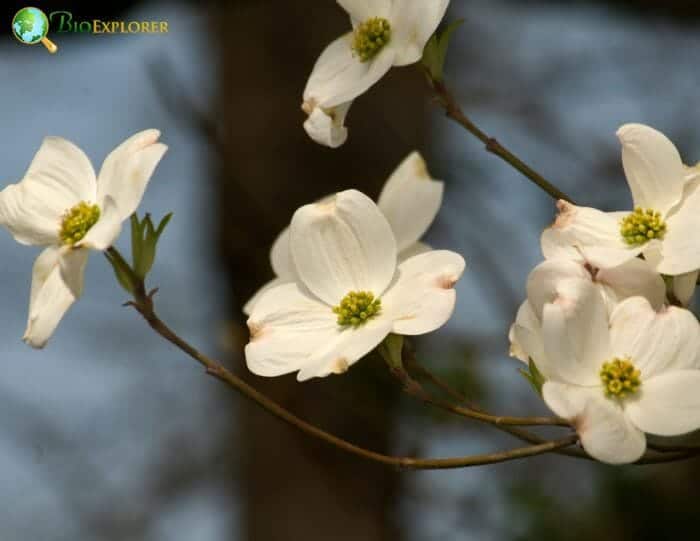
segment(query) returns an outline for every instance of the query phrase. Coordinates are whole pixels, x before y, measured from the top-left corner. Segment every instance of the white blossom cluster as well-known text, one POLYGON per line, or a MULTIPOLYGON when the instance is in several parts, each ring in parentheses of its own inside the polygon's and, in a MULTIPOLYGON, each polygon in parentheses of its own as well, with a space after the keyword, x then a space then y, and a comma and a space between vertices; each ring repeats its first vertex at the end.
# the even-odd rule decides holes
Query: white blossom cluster
POLYGON ((527 282, 527 299, 521 306, 510 332, 512 355, 527 363, 532 361, 545 380, 541 392, 547 405, 558 415, 572 421, 588 454, 607 463, 628 463, 639 459, 646 449, 646 433, 661 436, 680 435, 700 428, 700 327, 694 315, 686 308, 694 292, 700 267, 700 170, 685 166, 671 140, 648 126, 632 124, 619 128, 623 164, 635 207, 633 211, 607 212, 558 201, 559 214, 553 225, 542 233, 541 242, 545 260, 532 271, 527 282))

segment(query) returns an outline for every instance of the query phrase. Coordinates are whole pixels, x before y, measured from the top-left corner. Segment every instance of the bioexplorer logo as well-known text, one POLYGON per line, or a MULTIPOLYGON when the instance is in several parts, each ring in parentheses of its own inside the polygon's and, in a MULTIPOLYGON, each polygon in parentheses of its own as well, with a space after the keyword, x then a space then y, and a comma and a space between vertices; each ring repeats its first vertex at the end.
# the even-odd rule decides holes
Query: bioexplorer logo
POLYGON ((163 20, 151 21, 136 21, 92 19, 81 19, 69 11, 60 10, 51 12, 47 15, 37 7, 25 7, 18 11, 12 19, 12 30, 14 35, 20 43, 31 45, 42 43, 50 53, 55 53, 59 48, 47 36, 50 27, 55 34, 70 33, 93 34, 158 34, 169 33, 168 22, 163 20))

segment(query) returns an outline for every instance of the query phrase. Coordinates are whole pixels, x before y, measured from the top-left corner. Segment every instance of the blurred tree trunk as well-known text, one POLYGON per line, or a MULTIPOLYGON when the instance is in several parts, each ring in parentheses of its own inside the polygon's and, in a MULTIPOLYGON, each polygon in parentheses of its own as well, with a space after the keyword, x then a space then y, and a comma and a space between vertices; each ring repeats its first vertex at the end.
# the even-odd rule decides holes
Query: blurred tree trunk
MULTIPOLYGON (((376 198, 386 177, 406 154, 421 145, 425 130, 425 100, 422 77, 416 69, 393 70, 389 77, 355 104, 349 115, 350 137, 346 146, 334 151, 311 143, 302 128, 301 96, 307 76, 323 47, 349 29, 349 20, 335 2, 245 1, 217 7, 216 18, 220 25, 221 94, 217 109, 224 127, 224 161, 220 169, 218 188, 221 253, 230 272, 230 284, 235 314, 254 291, 272 276, 267 253, 276 235, 287 225, 295 208, 337 190, 355 187, 376 198)), ((399 481, 397 472, 352 457, 299 433, 247 402, 242 405, 238 443, 242 456, 243 516, 246 538, 253 541, 284 540, 374 540, 399 538, 392 517, 399 481)), ((300 384, 292 377, 265 379, 249 375, 249 381, 300 415, 342 436, 378 451, 390 451, 393 434, 393 406, 396 389, 378 376, 380 364, 365 360, 344 376, 300 384)))

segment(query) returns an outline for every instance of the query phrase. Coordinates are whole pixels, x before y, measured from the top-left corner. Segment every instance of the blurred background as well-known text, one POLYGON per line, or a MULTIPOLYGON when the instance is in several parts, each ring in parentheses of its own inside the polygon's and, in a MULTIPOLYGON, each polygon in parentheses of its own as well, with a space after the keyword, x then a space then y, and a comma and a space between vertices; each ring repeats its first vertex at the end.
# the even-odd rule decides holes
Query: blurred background
MULTIPOLYGON (((57 55, 15 42, 9 21, 22 4, 6 3, 0 38, 0 175, 2 186, 20 180, 45 135, 61 135, 80 145, 97 165, 114 146, 136 131, 156 126, 170 149, 154 176, 141 208, 158 218, 172 209, 175 215, 162 240, 150 284, 159 286, 158 312, 174 329, 301 416, 355 442, 385 452, 431 456, 463 455, 519 445, 515 440, 485 427, 436 413, 403 397, 376 359, 368 358, 345 375, 298 385, 292 376, 267 381, 247 374, 240 351, 247 338, 240 307, 270 275, 268 248, 298 206, 341 188, 357 187, 374 197, 397 163, 414 148, 424 153, 433 176, 447 182, 444 206, 427 238, 431 244, 463 253, 469 269, 458 286, 458 310, 448 327, 414 342, 420 361, 497 413, 544 414, 547 410, 517 373, 518 363, 508 357, 507 329, 522 299, 528 271, 540 261, 539 233, 554 217, 553 201, 442 116, 431 100, 422 76, 415 68, 396 69, 352 106, 349 143, 334 152, 311 143, 302 131, 301 92, 314 61, 326 44, 349 28, 344 12, 332 1, 234 0, 227 2, 126 2, 118 9, 43 2, 35 5, 45 11, 70 10, 80 19, 166 20, 170 31, 163 35, 50 35, 60 48, 57 55)), ((551 455, 504 465, 445 472, 400 472, 355 459, 297 433, 206 376, 198 366, 152 333, 132 310, 120 307, 125 298, 100 254, 91 255, 84 297, 71 310, 43 353, 22 344, 32 263, 39 250, 18 246, 6 232, 0 235, 2 377, 0 386, 0 540, 122 540, 175 541, 274 540, 549 540, 607 538, 638 541, 671 538, 697 529, 696 488, 700 482, 700 463, 614 468, 551 455)), ((446 78, 468 115, 579 202, 612 211, 630 205, 614 132, 629 120, 653 125, 674 139, 688 164, 700 160, 697 57, 700 46, 700 7, 696 1, 557 1, 453 0, 446 20, 465 19, 450 48, 446 78)))

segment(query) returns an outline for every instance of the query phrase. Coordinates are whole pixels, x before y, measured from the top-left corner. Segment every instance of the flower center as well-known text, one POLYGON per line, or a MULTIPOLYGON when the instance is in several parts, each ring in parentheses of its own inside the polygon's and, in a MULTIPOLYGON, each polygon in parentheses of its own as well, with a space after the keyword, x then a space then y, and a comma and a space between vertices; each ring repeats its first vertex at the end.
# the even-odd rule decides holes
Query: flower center
POLYGON ((621 225, 620 229, 622 237, 627 244, 633 246, 638 246, 643 244, 652 239, 663 239, 666 232, 666 224, 661 217, 660 213, 651 209, 644 209, 637 207, 634 211, 621 220, 621 225))
POLYGON ((388 20, 377 17, 373 17, 360 24, 354 31, 354 38, 352 48, 359 57, 362 62, 367 62, 377 55, 382 48, 388 43, 391 37, 391 26, 388 20))
POLYGON ((62 243, 68 245, 72 245, 81 240, 95 223, 99 220, 100 214, 100 209, 96 204, 92 204, 82 201, 65 212, 62 219, 59 236, 62 243))
POLYGON ((351 291, 342 299, 339 305, 332 308, 333 313, 337 314, 337 321, 340 326, 348 326, 357 327, 361 325, 378 314, 381 309, 381 300, 368 291, 351 291))
POLYGON ((603 364, 600 371, 600 376, 606 395, 610 397, 624 398, 629 395, 633 394, 638 390, 641 385, 640 372, 634 365, 629 357, 623 358, 615 358, 603 364))

